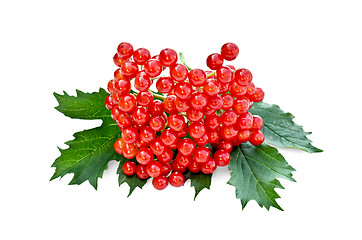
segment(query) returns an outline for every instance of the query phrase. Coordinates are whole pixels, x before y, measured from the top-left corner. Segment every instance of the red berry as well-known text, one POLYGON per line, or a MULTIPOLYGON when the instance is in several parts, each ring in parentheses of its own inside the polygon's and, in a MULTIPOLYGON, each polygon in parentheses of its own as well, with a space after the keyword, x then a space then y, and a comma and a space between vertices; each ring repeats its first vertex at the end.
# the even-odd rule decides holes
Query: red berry
POLYGON ((246 93, 249 97, 250 96, 254 94, 256 90, 255 86, 253 82, 252 82, 248 84, 246 88, 246 93))
POLYGON ((254 94, 250 96, 250 100, 254 102, 259 102, 263 100, 264 98, 264 91, 260 88, 256 88, 254 94))
POLYGON ((150 148, 152 151, 156 156, 161 154, 165 151, 166 147, 166 146, 162 141, 160 138, 156 138, 155 140, 150 143, 150 148))
POLYGON ((252 132, 252 134, 250 136, 249 142, 253 145, 259 145, 263 143, 265 139, 264 133, 259 130, 252 132))
POLYGON ((156 87, 159 92, 162 93, 168 93, 173 89, 174 85, 174 81, 169 77, 161 77, 157 80, 156 85, 156 87))
POLYGON ((185 179, 182 173, 178 172, 175 172, 171 173, 168 179, 169 179, 169 183, 174 187, 179 187, 183 185, 185 181, 185 179))
POLYGON ((177 52, 175 50, 168 48, 166 48, 161 51, 159 55, 159 59, 162 64, 167 67, 174 65, 177 61, 178 59, 177 52))
POLYGON ((223 166, 227 166, 229 164, 231 157, 230 158, 230 153, 224 150, 217 150, 214 154, 214 159, 217 165, 223 167, 223 166))
POLYGON ((163 153, 159 155, 157 155, 157 159, 160 163, 164 164, 168 163, 172 160, 173 156, 173 152, 172 149, 167 147, 163 153))
POLYGON ((185 156, 188 156, 192 154, 195 149, 195 144, 192 140, 187 138, 182 138, 178 143, 178 149, 181 154, 185 156))
POLYGON ((233 105, 234 101, 234 98, 229 94, 224 94, 221 96, 223 100, 223 104, 221 108, 221 109, 225 110, 229 110, 233 105))
POLYGON ((238 118, 236 125, 239 130, 248 130, 252 127, 253 121, 253 117, 250 113, 247 113, 240 115, 238 118))
POLYGON ((164 163, 166 164, 162 164, 162 166, 161 175, 166 176, 171 172, 171 164, 169 163, 164 163))
POLYGON ((130 176, 134 175, 136 172, 136 168, 137 166, 135 162, 131 161, 127 161, 123 164, 122 169, 125 175, 130 176))
POLYGON ((204 124, 200 122, 194 122, 190 125, 189 126, 189 133, 191 137, 195 138, 199 138, 203 136, 206 132, 206 129, 204 124))
POLYGON ((152 161, 154 157, 152 151, 150 149, 146 148, 142 148, 140 149, 139 149, 136 155, 136 159, 138 163, 145 165, 152 161))
POLYGON ((216 70, 216 77, 219 82, 224 83, 230 83, 232 81, 233 75, 233 74, 230 68, 226 67, 221 67, 216 70))
POLYGON ((205 174, 210 174, 214 172, 216 170, 217 166, 217 165, 214 159, 210 159, 210 160, 204 163, 201 163, 200 166, 200 170, 205 174))
POLYGON ((209 161, 210 157, 210 153, 209 149, 203 146, 201 146, 196 148, 193 154, 193 160, 197 162, 198 163, 204 163, 208 161, 209 161))
POLYGON ((223 125, 224 126, 231 126, 235 124, 238 118, 238 117, 237 113, 232 110, 227 110, 221 114, 220 117, 220 121, 223 125))
POLYGON ((142 65, 151 58, 150 52, 147 49, 143 48, 138 48, 140 49, 136 49, 133 53, 133 59, 138 65, 142 65))
POLYGON ((237 136, 236 135, 236 140, 240 142, 240 143, 244 143, 248 141, 249 141, 250 137, 250 135, 251 135, 249 130, 239 130, 237 136))
POLYGON ((208 104, 207 104, 211 109, 218 110, 222 107, 223 103, 223 100, 221 96, 219 95, 215 95, 211 97, 210 97, 208 101, 208 104))
POLYGON ((149 76, 143 71, 139 72, 138 72, 135 78, 134 87, 139 91, 145 91, 149 89, 149 88, 152 84, 152 82, 149 76))
POLYGON ((152 116, 158 116, 163 114, 164 110, 164 105, 161 101, 157 100, 153 101, 148 108, 152 116))
POLYGON ((203 146, 207 144, 209 141, 209 135, 207 131, 204 135, 199 138, 194 138, 194 142, 199 146, 203 146))
POLYGON ((170 75, 172 79, 178 82, 182 82, 183 81, 187 78, 188 74, 188 70, 187 67, 182 64, 176 64, 170 67, 170 75))
POLYGON ((149 162, 146 166, 146 171, 149 176, 153 177, 157 177, 161 175, 162 168, 162 164, 159 162, 156 161, 153 161, 149 162))
POLYGON ((162 176, 160 176, 153 178, 152 182, 152 186, 153 185, 155 189, 160 190, 161 190, 165 189, 168 185, 168 180, 166 176, 160 175, 162 176))
POLYGON ((206 116, 204 120, 206 128, 210 130, 218 129, 220 125, 220 121, 219 116, 215 114, 215 115, 206 116))
POLYGON ((209 96, 213 96, 219 93, 220 89, 219 87, 219 83, 218 82, 214 80, 209 80, 211 81, 208 81, 203 85, 203 89, 205 93, 209 96))
POLYGON ((186 168, 190 163, 192 160, 191 155, 187 155, 186 157, 186 155, 178 154, 175 160, 179 165, 186 168))
POLYGON ((255 131, 255 130, 259 130, 261 129, 263 125, 263 121, 261 117, 256 115, 254 115, 253 118, 253 123, 250 129, 250 130, 255 131))
POLYGON ((220 88, 219 94, 224 94, 228 92, 230 88, 230 83, 223 83, 219 82, 219 90, 220 88))
POLYGON ((188 166, 188 169, 193 173, 198 173, 200 170, 199 165, 200 164, 195 161, 191 161, 188 166))
POLYGON ((132 57, 133 51, 133 46, 130 44, 126 42, 123 42, 118 45, 117 52, 120 58, 125 59, 132 57))
POLYGON ((112 100, 112 96, 110 95, 108 95, 105 99, 105 105, 107 109, 111 110, 115 105, 112 100))
POLYGON ((186 112, 190 107, 189 101, 188 100, 184 100, 180 98, 177 97, 175 100, 175 106, 178 112, 186 112))
POLYGON ((247 86, 251 81, 252 83, 252 76, 251 72, 247 69, 241 68, 243 69, 239 69, 234 72, 234 79, 236 82, 238 84, 242 86, 247 86))
POLYGON ((149 124, 150 128, 157 132, 161 131, 164 127, 166 123, 166 122, 162 116, 154 116, 149 119, 149 124))
POLYGON ((176 96, 172 95, 168 95, 164 100, 163 102, 163 106, 165 111, 170 114, 173 113, 177 113, 177 110, 175 104, 176 96))
POLYGON ((114 88, 114 81, 116 80, 113 79, 109 81, 107 85, 107 89, 110 94, 111 94, 115 91, 114 88))
POLYGON ((234 100, 233 106, 233 110, 239 115, 247 113, 249 109, 250 104, 250 100, 248 99, 238 99, 234 100))
POLYGON ((203 110, 198 110, 193 108, 189 108, 186 112, 186 115, 189 121, 193 122, 197 122, 201 120, 203 118, 204 114, 203 110))
POLYGON ((122 132, 122 139, 128 144, 130 144, 135 143, 138 138, 138 130, 134 127, 129 127, 125 129, 122 132))
POLYGON ((149 110, 147 108, 143 107, 137 107, 132 113, 132 119, 134 123, 134 124, 143 126, 143 125, 147 124, 150 116, 149 110))
POLYGON ((188 133, 188 129, 189 129, 187 124, 185 124, 184 128, 181 130, 177 132, 175 132, 177 137, 180 138, 185 137, 188 133))
POLYGON ((137 152, 137 148, 136 148, 135 144, 126 144, 128 143, 124 144, 122 151, 123 149, 123 156, 126 158, 130 159, 134 158, 137 152))
POLYGON ((243 97, 243 96, 246 92, 246 87, 244 86, 242 86, 238 84, 234 81, 233 80, 230 84, 230 92, 232 96, 237 98, 239 97, 243 97))
POLYGON ((121 79, 115 80, 114 83, 114 88, 118 94, 123 95, 127 94, 129 93, 131 89, 131 85, 130 81, 122 78, 121 79))
POLYGON ((117 54, 119 53, 116 53, 113 58, 113 61, 116 66, 120 67, 123 63, 125 60, 126 59, 119 58, 121 57, 117 54))
POLYGON ((239 53, 239 49, 237 45, 233 43, 227 43, 223 45, 221 49, 221 54, 224 59, 230 61, 235 60, 239 53))
POLYGON ((144 148, 148 148, 150 144, 151 143, 143 141, 139 139, 138 139, 135 144, 138 149, 144 148))
POLYGON ((193 90, 191 84, 187 82, 180 82, 175 85, 174 92, 177 97, 184 100, 189 98, 193 90))
POLYGON ((228 152, 231 152, 233 147, 233 145, 231 141, 225 140, 221 140, 218 144, 217 148, 220 149, 224 150, 228 152))
POLYGON ((128 113, 133 111, 136 107, 136 99, 133 95, 129 94, 124 94, 126 95, 121 96, 119 100, 119 107, 121 110, 122 111, 128 113))
POLYGON ((178 161, 174 160, 171 163, 171 167, 173 172, 177 172, 184 173, 187 169, 187 167, 183 166, 178 163, 178 161))
POLYGON ((204 109, 204 115, 207 116, 214 115, 216 112, 216 110, 211 108, 208 106, 207 105, 204 109))
POLYGON ((214 144, 218 143, 221 139, 221 137, 220 133, 218 129, 214 130, 208 131, 209 138, 209 142, 210 144, 214 144))
POLYGON ((178 141, 178 137, 176 136, 175 132, 169 129, 165 129, 161 134, 160 139, 161 137, 162 142, 167 146, 170 146, 174 144, 178 141))
POLYGON ((127 113, 119 113, 119 115, 117 117, 117 121, 116 121, 118 126, 122 129, 124 129, 133 125, 132 120, 129 114, 127 113))
POLYGON ((220 132, 221 137, 225 140, 233 140, 235 139, 238 132, 238 131, 236 127, 237 126, 231 125, 233 126, 225 126, 221 127, 220 132))
POLYGON ((141 179, 147 179, 149 176, 146 171, 146 166, 144 165, 138 165, 136 168, 136 175, 141 179))
POLYGON ((151 92, 147 91, 142 91, 137 94, 136 99, 137 105, 145 107, 151 106, 150 105, 153 101, 153 96, 151 92))
POLYGON ((180 114, 173 113, 169 115, 168 120, 168 125, 171 130, 175 131, 179 131, 183 129, 186 123, 184 117, 180 114))
POLYGON ((131 79, 135 77, 138 71, 138 66, 135 62, 128 60, 126 60, 122 65, 120 68, 120 70, 123 76, 128 79, 131 79))
POLYGON ((200 69, 194 69, 190 71, 188 75, 189 81, 193 86, 198 87, 203 86, 206 82, 206 75, 204 71, 200 69))
POLYGON ((114 144, 114 148, 117 153, 122 154, 123 154, 123 148, 125 144, 126 144, 122 138, 118 139, 117 139, 114 144))
POLYGON ((223 63, 223 57, 219 54, 218 53, 214 53, 214 54, 209 55, 206 62, 208 67, 212 70, 216 70, 221 67, 222 67, 223 63))
POLYGON ((156 133, 152 128, 148 126, 143 126, 139 131, 139 139, 143 142, 150 143, 156 139, 156 133))
POLYGON ((144 65, 144 70, 151 78, 156 77, 161 74, 162 70, 163 72, 163 67, 160 61, 155 59, 151 59, 147 61, 146 61, 144 65))
POLYGON ((208 97, 205 93, 197 91, 191 94, 190 103, 193 108, 198 110, 202 109, 206 106, 208 101, 208 97))

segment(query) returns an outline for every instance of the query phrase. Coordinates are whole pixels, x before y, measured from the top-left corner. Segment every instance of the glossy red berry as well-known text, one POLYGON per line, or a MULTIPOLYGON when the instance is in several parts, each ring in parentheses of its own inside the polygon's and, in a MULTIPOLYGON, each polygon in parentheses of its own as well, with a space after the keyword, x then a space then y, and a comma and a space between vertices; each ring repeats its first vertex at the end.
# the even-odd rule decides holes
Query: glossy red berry
POLYGON ((187 138, 182 138, 178 143, 178 149, 179 153, 180 153, 185 156, 189 156, 190 155, 194 152, 195 148, 195 144, 192 140, 187 138))
POLYGON ((259 145, 263 143, 265 139, 264 133, 259 130, 252 132, 252 134, 250 136, 249 142, 253 145, 259 145))
POLYGON ((214 53, 214 54, 209 55, 206 62, 208 67, 212 70, 216 70, 221 67, 222 67, 223 63, 223 57, 219 54, 218 53, 214 53))
POLYGON ((235 125, 231 125, 233 126, 222 126, 220 130, 220 134, 223 139, 226 140, 233 140, 235 139, 238 132, 238 131, 235 125))
POLYGON ((146 171, 149 176, 153 177, 157 177, 161 175, 162 168, 162 164, 159 162, 156 161, 153 161, 149 162, 146 166, 146 171))
POLYGON ((216 70, 216 77, 219 82, 224 83, 230 83, 232 81, 233 75, 233 74, 230 68, 226 67, 221 67, 216 70))
POLYGON ((210 174, 214 172, 216 170, 217 166, 216 161, 214 159, 210 159, 210 160, 204 163, 202 163, 200 164, 200 168, 201 172, 203 172, 205 174, 210 174))
POLYGON ((243 69, 239 69, 234 72, 234 79, 236 82, 238 84, 242 86, 247 86, 251 81, 252 83, 252 76, 251 72, 247 69, 241 68, 243 69))
POLYGON ((139 71, 135 77, 134 87, 139 91, 145 91, 149 89, 149 88, 152 84, 152 82, 149 76, 143 71, 140 72, 139 71))
POLYGON ((120 58, 125 59, 132 57, 133 51, 133 47, 130 43, 124 42, 123 42, 118 45, 117 52, 120 58))
POLYGON ((218 82, 214 80, 209 80, 211 81, 207 81, 203 86, 203 91, 209 96, 214 96, 218 94, 220 90, 219 84, 218 82))
POLYGON ((193 160, 197 162, 198 163, 204 163, 208 161, 209 161, 210 157, 210 153, 209 149, 203 146, 198 146, 194 151, 193 156, 193 160))
POLYGON ((192 122, 196 122, 200 121, 203 117, 204 116, 204 112, 205 111, 192 108, 189 108, 186 112, 187 119, 192 122))
POLYGON ((256 90, 255 86, 253 82, 252 82, 248 84, 246 88, 246 95, 250 96, 254 94, 256 90))
POLYGON ((156 77, 161 74, 162 70, 163 72, 163 67, 160 61, 155 59, 151 59, 147 61, 146 61, 144 65, 144 70, 151 78, 156 77))
POLYGON ((192 160, 192 159, 191 155, 187 155, 186 157, 186 155, 178 154, 175 160, 176 162, 177 160, 177 163, 183 167, 185 167, 185 168, 189 165, 192 160))
POLYGON ((139 131, 139 139, 143 142, 150 143, 156 139, 156 131, 154 130, 149 126, 143 126, 139 131))
POLYGON ((173 172, 177 172, 184 173, 187 169, 187 167, 183 166, 178 163, 178 161, 174 160, 171 163, 171 167, 173 172))
POLYGON ((152 182, 152 186, 153 185, 155 189, 160 190, 161 190, 165 189, 168 185, 168 180, 166 176, 163 175, 153 178, 152 182))
POLYGON ((150 143, 150 148, 152 151, 156 156, 161 154, 165 151, 166 147, 166 146, 162 141, 160 138, 156 138, 155 140, 150 143))
POLYGON ((189 108, 190 110, 190 105, 188 100, 185 100, 177 97, 175 100, 175 106, 178 112, 186 112, 189 108))
POLYGON ((136 107, 136 99, 133 95, 129 94, 124 94, 126 95, 121 96, 119 100, 119 107, 121 111, 128 113, 133 111, 136 107))
POLYGON ((136 168, 137 166, 135 162, 131 161, 127 161, 123 164, 122 169, 125 175, 130 176, 134 175, 136 172, 136 168))
POLYGON ((194 138, 194 142, 199 146, 203 146, 207 144, 209 141, 209 134, 207 131, 204 135, 199 138, 194 138))
POLYGON ((170 67, 170 75, 172 79, 178 82, 182 82, 183 81, 187 78, 188 74, 188 70, 187 67, 182 64, 176 64, 170 67))
POLYGON ((170 146, 177 143, 178 139, 177 134, 176 136, 175 132, 170 129, 166 129, 163 131, 162 132, 160 137, 165 146, 170 146))
POLYGON ((144 165, 138 165, 136 168, 136 175, 141 179, 145 179, 149 178, 149 176, 146 171, 146 166, 144 165))
POLYGON ((218 144, 217 148, 220 149, 224 150, 228 152, 231 152, 233 147, 233 145, 231 141, 225 140, 221 140, 218 144))
POLYGON ((256 115, 254 115, 253 118, 253 123, 250 129, 252 131, 260 130, 261 129, 263 125, 263 121, 261 117, 256 115))
POLYGON ((218 129, 214 129, 216 130, 212 130, 208 131, 209 140, 207 141, 211 144, 215 144, 217 143, 221 140, 221 136, 220 133, 218 129))
POLYGON ((183 129, 186 123, 184 117, 180 114, 173 113, 169 115, 168 120, 168 125, 171 130, 175 131, 179 131, 183 129))
POLYGON ((133 123, 131 117, 128 113, 119 113, 117 117, 117 121, 116 119, 117 124, 122 130, 128 127, 132 126, 133 123))
POLYGON ((165 119, 161 116, 152 116, 149 120, 149 127, 152 129, 157 132, 161 131, 164 127, 166 123, 165 119))
POLYGON ((216 112, 216 110, 211 108, 208 106, 207 106, 202 110, 204 111, 204 115, 207 116, 214 115, 216 112))
POLYGON ((161 175, 166 176, 171 172, 171 164, 169 163, 164 163, 166 164, 162 164, 162 168, 161 175))
POLYGON ((147 124, 150 117, 150 114, 148 109, 144 107, 139 107, 134 110, 133 109, 132 115, 132 119, 134 124, 143 126, 147 124))
POLYGON ((223 126, 231 126, 235 124, 238 118, 238 116, 236 112, 232 110, 227 110, 221 114, 220 117, 220 122, 221 122, 223 126))
POLYGON ((123 63, 125 60, 126 59, 119 58, 121 57, 117 54, 119 53, 116 53, 113 58, 113 61, 116 66, 120 67, 123 63))
POLYGON ((206 128, 204 124, 200 122, 194 122, 189 125, 189 133, 191 137, 195 138, 199 138, 203 136, 206 132, 206 128))
POLYGON ((164 105, 161 101, 157 100, 156 100, 152 102, 148 108, 152 116, 158 116, 163 114, 164 110, 164 105))
POLYGON ((159 92, 164 94, 168 93, 173 89, 174 85, 174 81, 169 77, 160 77, 157 81, 156 83, 156 87, 159 92))
POLYGON ((114 144, 114 148, 117 153, 122 154, 123 154, 123 148, 125 144, 126 144, 122 138, 118 139, 117 139, 114 144))
POLYGON ((230 158, 230 153, 224 150, 217 150, 214 154, 214 159, 217 165, 223 167, 223 166, 227 166, 229 164, 231 157, 230 158))
POLYGON ((129 128, 125 128, 122 132, 122 139, 128 144, 130 144, 135 143, 138 138, 138 130, 134 127, 127 127, 129 128))
POLYGON ((138 65, 142 65, 151 58, 150 52, 147 49, 143 48, 138 48, 140 49, 136 49, 133 53, 133 59, 138 65))
POLYGON ((128 143, 124 144, 122 151, 123 149, 123 156, 128 159, 130 159, 134 158, 137 152, 137 146, 136 148, 135 144, 126 144, 128 143))
POLYGON ((239 130, 237 136, 236 135, 236 140, 240 142, 240 143, 244 143, 248 141, 249 141, 250 137, 250 135, 251 135, 249 130, 239 130))
POLYGON ((234 101, 234 98, 229 94, 224 94, 221 96, 223 100, 223 104, 221 108, 221 109, 225 110, 229 110, 233 105, 234 101))
POLYGON ((151 92, 147 91, 142 91, 138 93, 136 97, 136 101, 137 105, 145 107, 151 106, 150 105, 153 101, 153 96, 151 92))
POLYGON ((165 111, 170 114, 175 113, 177 113, 176 105, 175 104, 176 96, 172 95, 168 95, 164 100, 163 102, 163 106, 165 111))
POLYGON ((111 94, 110 96, 109 94, 105 99, 105 103, 104 103, 107 109, 111 110, 115 105, 115 103, 113 103, 112 98, 111 94))
POLYGON ((264 98, 264 91, 260 88, 256 88, 254 94, 250 96, 250 100, 254 102, 259 102, 263 100, 264 98))
POLYGON ((126 60, 122 65, 120 68, 122 75, 123 76, 128 79, 131 79, 135 77, 138 71, 138 66, 135 62, 128 60, 126 60))
POLYGON ((230 61, 235 60, 239 53, 239 49, 237 45, 233 43, 226 43, 222 46, 221 50, 221 54, 224 59, 230 61))
POLYGON ((114 88, 117 93, 121 95, 127 94, 129 93, 131 89, 131 85, 130 81, 122 78, 121 79, 115 80, 114 83, 114 88))
POLYGON ((177 137, 180 138, 185 137, 188 133, 188 126, 189 125, 185 124, 184 128, 181 130, 177 132, 175 132, 177 137))
POLYGON ((221 109, 221 108, 223 104, 223 100, 221 96, 219 95, 215 95, 210 97, 209 98, 208 102, 207 106, 208 106, 212 109, 217 110, 221 109))
POLYGON ((174 92, 177 97, 184 100, 188 99, 193 91, 191 84, 187 82, 180 82, 176 84, 174 88, 174 92))
POLYGON ((206 116, 204 120, 205 125, 208 130, 214 130, 219 128, 220 124, 220 117, 216 114, 214 115, 206 116))
POLYGON ((180 187, 184 184, 185 180, 185 179, 182 173, 178 172, 175 172, 171 173, 168 179, 169 179, 169 183, 174 187, 180 187))
POLYGON ((236 125, 239 130, 249 130, 251 127, 253 123, 253 117, 250 113, 247 113, 240 115, 238 118, 236 125))
POLYGON ((177 52, 175 50, 168 48, 166 48, 161 51, 159 55, 159 59, 162 64, 167 67, 174 65, 177 61, 178 59, 177 52))
POLYGON ((198 91, 193 93, 192 93, 190 98, 190 102, 191 106, 195 109, 199 109, 199 110, 204 108, 207 104, 208 100, 208 96, 203 92, 198 91))
POLYGON ((192 86, 198 87, 203 86, 206 82, 206 75, 204 71, 200 69, 194 69, 190 71, 188 75, 189 81, 190 82, 192 86))
POLYGON ((250 104, 250 100, 245 98, 246 99, 235 99, 232 107, 235 112, 239 115, 247 113, 249 109, 250 104))
POLYGON ((196 161, 191 161, 188 166, 188 169, 191 171, 189 172, 196 173, 200 172, 199 163, 195 162, 196 161))
POLYGON ((142 148, 140 149, 139 149, 136 155, 136 159, 138 163, 145 165, 152 161, 154 157, 152 151, 150 149, 146 148, 142 148))
POLYGON ((233 80, 230 84, 230 94, 234 97, 238 98, 239 97, 243 97, 243 96, 246 92, 246 86, 242 86, 238 84, 234 81, 233 80))
POLYGON ((173 153, 172 149, 167 147, 163 153, 159 155, 157 155, 157 159, 160 163, 165 164, 169 163, 172 159, 173 157, 173 153))

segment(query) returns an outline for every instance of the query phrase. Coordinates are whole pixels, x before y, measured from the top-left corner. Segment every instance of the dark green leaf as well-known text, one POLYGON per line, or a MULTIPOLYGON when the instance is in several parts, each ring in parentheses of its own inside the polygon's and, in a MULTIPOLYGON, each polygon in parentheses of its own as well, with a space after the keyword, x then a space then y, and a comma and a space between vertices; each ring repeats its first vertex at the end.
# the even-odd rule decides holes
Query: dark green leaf
POLYGON ((273 189, 278 188, 284 189, 277 178, 284 178, 291 181, 295 181, 292 177, 292 171, 295 171, 285 160, 283 156, 275 148, 265 144, 256 146, 246 143, 235 147, 231 153, 231 160, 228 166, 231 173, 231 177, 228 183, 236 188, 236 197, 240 199, 243 209, 250 200, 255 200, 261 207, 265 206, 268 210, 272 206, 278 209, 282 210, 282 209, 275 200, 280 196, 273 189))
POLYGON ((185 176, 185 180, 190 179, 191 183, 191 186, 194 187, 195 191, 195 193, 194 200, 195 200, 198 194, 205 188, 210 189, 212 174, 205 174, 201 172, 197 173, 193 173, 189 171, 184 174, 185 176))
POLYGON ((304 131, 302 127, 294 123, 293 120, 294 116, 290 113, 286 113, 280 109, 278 105, 272 105, 262 102, 258 103, 254 103, 250 111, 253 115, 258 115, 263 118, 264 125, 262 129, 265 136, 265 142, 279 147, 294 148, 302 150, 308 152, 313 153, 318 152, 322 152, 322 150, 317 148, 312 145, 310 140, 307 137, 310 133, 304 131))
MULTIPOLYGON (((122 156, 121 157, 121 158, 118 169, 117 170, 117 174, 119 175, 118 179, 119 185, 124 184, 122 183, 127 183, 130 188, 129 191, 128 197, 131 195, 134 190, 138 187, 142 189, 143 186, 147 183, 147 179, 140 179, 137 175, 129 176, 125 175, 122 169, 123 165, 126 161, 131 161, 129 160, 131 159, 127 159, 122 156)), ((136 162, 135 159, 134 159, 130 160, 135 162, 136 162)))
POLYGON ((101 88, 100 92, 90 93, 84 93, 77 90, 77 97, 69 96, 66 92, 64 95, 54 94, 60 105, 55 109, 72 118, 89 119, 103 119, 102 126, 78 132, 73 135, 74 139, 65 143, 70 147, 66 149, 59 149, 61 154, 51 166, 56 168, 51 180, 61 177, 69 173, 75 174, 69 184, 80 184, 88 180, 95 189, 97 188, 97 180, 102 177, 103 173, 107 168, 108 163, 112 160, 117 160, 121 156, 114 151, 114 143, 120 136, 120 131, 117 125, 110 116, 110 111, 104 107, 104 99, 108 94, 101 88))

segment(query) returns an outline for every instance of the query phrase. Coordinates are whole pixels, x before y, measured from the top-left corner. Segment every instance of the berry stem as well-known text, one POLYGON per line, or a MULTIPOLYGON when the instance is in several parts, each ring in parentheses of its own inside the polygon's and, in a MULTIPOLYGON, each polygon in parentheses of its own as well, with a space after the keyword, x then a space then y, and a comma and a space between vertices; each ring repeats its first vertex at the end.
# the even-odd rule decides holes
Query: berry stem
POLYGON ((208 75, 207 74, 207 78, 208 78, 215 75, 216 73, 216 71, 213 72, 208 75))
POLYGON ((153 97, 156 99, 163 101, 165 98, 164 96, 157 94, 152 92, 153 97))
POLYGON ((185 58, 182 52, 179 53, 180 58, 180 62, 190 71, 191 69, 185 62, 185 58))

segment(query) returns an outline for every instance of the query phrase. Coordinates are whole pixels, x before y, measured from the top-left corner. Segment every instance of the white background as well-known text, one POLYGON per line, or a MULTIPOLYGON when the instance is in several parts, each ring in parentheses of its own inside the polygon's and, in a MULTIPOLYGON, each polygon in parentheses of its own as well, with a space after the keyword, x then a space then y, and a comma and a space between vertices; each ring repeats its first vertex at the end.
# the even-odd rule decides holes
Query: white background
POLYGON ((360 142, 362 59, 361 14, 359 1, 194 1, 0 1, 0 50, 1 108, 0 239, 206 239, 210 237, 240 239, 361 239, 361 166, 360 142), (296 123, 303 125, 306 131, 314 131, 310 137, 317 147, 324 149, 325 153, 313 154, 291 150, 281 150, 287 161, 297 170, 294 174, 297 184, 282 180, 285 190, 277 190, 281 197, 278 202, 285 211, 262 209, 252 200, 242 212, 241 204, 235 197, 235 189, 226 183, 229 178, 227 169, 218 169, 214 175, 211 190, 203 190, 195 201, 189 183, 178 189, 170 187, 163 191, 157 191, 148 183, 143 190, 138 189, 127 199, 128 185, 117 186, 116 162, 109 163, 109 169, 99 181, 99 190, 95 191, 88 183, 69 187, 71 175, 49 182, 54 170, 50 166, 59 155, 57 146, 65 147, 64 142, 71 139, 74 132, 97 126, 100 122, 73 120, 65 117, 54 109, 57 103, 52 93, 66 91, 73 95, 76 89, 88 92, 96 91, 110 80, 116 68, 111 61, 117 46, 122 41, 131 42, 135 48, 146 46, 154 55, 167 46, 185 54, 188 66, 206 68, 205 59, 210 53, 218 52, 224 42, 234 42, 240 47, 240 54, 234 65, 252 70, 255 84, 263 88, 266 93, 265 102, 278 104, 284 110, 294 113, 296 123))

